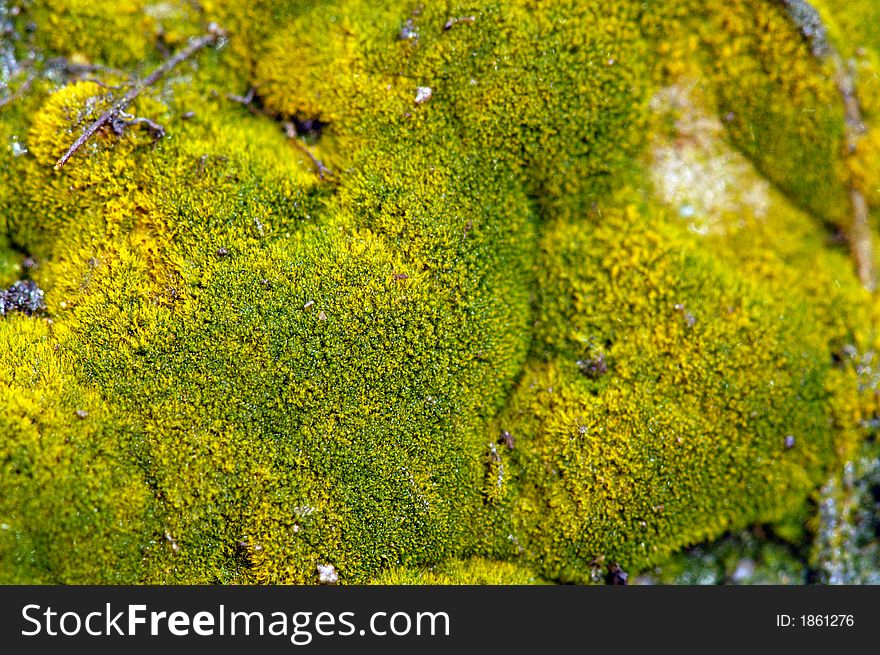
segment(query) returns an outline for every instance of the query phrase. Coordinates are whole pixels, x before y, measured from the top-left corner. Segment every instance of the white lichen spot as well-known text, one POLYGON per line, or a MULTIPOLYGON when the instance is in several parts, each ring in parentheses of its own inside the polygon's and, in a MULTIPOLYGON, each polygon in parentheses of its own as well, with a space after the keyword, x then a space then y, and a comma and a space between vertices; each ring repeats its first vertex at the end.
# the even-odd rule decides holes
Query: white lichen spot
POLYGON ((328 585, 335 584, 339 581, 339 576, 333 564, 318 564, 317 566, 318 580, 320 584, 326 584, 328 585))
POLYGON ((430 100, 433 95, 433 91, 431 87, 423 86, 418 87, 416 93, 415 102, 418 106, 430 100))
POLYGON ((13 157, 19 157, 28 153, 27 148, 22 145, 19 141, 17 136, 12 136, 10 143, 10 149, 13 157))
POLYGON ((145 6, 143 10, 144 14, 158 20, 169 20, 180 19, 183 15, 181 10, 177 3, 169 2, 161 2, 145 6))
POLYGON ((761 220, 767 215, 770 199, 770 185, 758 173, 748 159, 730 144, 722 121, 710 113, 696 97, 693 88, 681 83, 661 89, 651 100, 650 109, 662 119, 672 120, 673 131, 656 136, 650 150, 649 168, 656 195, 685 221, 690 232, 703 236, 724 234, 744 228, 748 219, 761 220))

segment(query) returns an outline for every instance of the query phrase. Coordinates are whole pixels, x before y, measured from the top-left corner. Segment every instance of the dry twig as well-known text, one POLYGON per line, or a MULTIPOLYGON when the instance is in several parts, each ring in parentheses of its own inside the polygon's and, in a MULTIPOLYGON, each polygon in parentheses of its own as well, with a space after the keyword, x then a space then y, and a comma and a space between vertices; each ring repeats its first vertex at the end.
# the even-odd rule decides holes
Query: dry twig
POLYGON ((205 35, 191 40, 183 50, 164 62, 145 78, 134 83, 133 87, 88 127, 78 139, 71 145, 54 166, 55 170, 60 169, 99 129, 118 118, 138 97, 144 90, 152 85, 169 73, 178 65, 189 58, 202 49, 217 42, 225 33, 217 26, 212 24, 205 35))
MULTIPOLYGON (((854 184, 850 183, 849 190, 852 218, 848 233, 851 251, 855 260, 860 281, 865 288, 871 291, 875 291, 877 283, 874 265, 874 255, 869 222, 869 206, 863 194, 854 184)), ((863 121, 852 75, 841 58, 835 51, 831 55, 835 68, 835 81, 844 104, 846 124, 845 133, 847 152, 852 153, 856 151, 859 141, 867 131, 867 127, 863 121)))
MULTIPOLYGON (((332 175, 332 171, 325 166, 321 160, 316 157, 301 139, 294 122, 289 120, 280 122, 286 135, 293 145, 310 159, 318 175, 319 179, 324 180, 326 176, 332 175)), ((271 114, 254 103, 255 93, 254 88, 250 88, 244 96, 233 94, 226 94, 226 98, 231 101, 241 104, 253 114, 257 116, 261 116, 269 118, 273 120, 278 120, 278 117, 271 114)))
MULTIPOLYGON (((848 154, 855 152, 859 141, 867 131, 867 127, 863 121, 858 96, 852 74, 844 60, 828 40, 826 28, 817 10, 807 0, 778 0, 783 6, 803 37, 809 43, 813 57, 829 60, 834 68, 834 80, 844 108, 845 122, 845 140, 848 154)), ((874 291, 877 285, 876 274, 874 267, 874 255, 869 222, 869 206, 862 192, 850 181, 849 190, 851 210, 851 222, 846 232, 860 281, 867 290, 874 291)))
POLYGON ((309 149, 299 138, 295 124, 291 121, 285 121, 283 124, 286 136, 294 143, 294 145, 310 159, 317 172, 320 179, 324 181, 325 175, 332 173, 309 149))

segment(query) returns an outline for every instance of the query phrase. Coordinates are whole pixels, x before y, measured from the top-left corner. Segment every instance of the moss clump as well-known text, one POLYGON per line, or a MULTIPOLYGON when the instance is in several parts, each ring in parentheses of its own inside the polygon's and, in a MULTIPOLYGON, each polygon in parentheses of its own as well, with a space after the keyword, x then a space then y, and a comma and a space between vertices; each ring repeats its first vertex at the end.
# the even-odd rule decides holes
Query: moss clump
POLYGON ((513 563, 492 561, 481 558, 474 558, 469 560, 445 562, 441 565, 420 569, 407 568, 390 570, 371 581, 371 584, 390 585, 463 585, 524 585, 547 584, 532 572, 513 563))
POLYGON ((877 380, 863 360, 878 348, 878 303, 850 276, 842 273, 852 268, 843 244, 829 247, 829 237, 820 220, 791 204, 780 190, 769 185, 754 165, 726 140, 722 121, 707 110, 707 100, 684 79, 662 88, 652 100, 652 143, 645 154, 652 181, 654 199, 661 202, 672 222, 694 234, 701 251, 760 285, 762 296, 784 306, 796 298, 832 361, 825 384, 833 407, 829 419, 833 422, 838 452, 843 458, 850 457, 864 436, 864 426, 877 414, 877 380), (700 178, 701 185, 682 183, 700 178))
POLYGON ((153 3, 146 0, 68 0, 60 4, 49 0, 27 0, 22 3, 22 22, 30 24, 33 46, 56 57, 67 57, 77 63, 92 64, 121 69, 130 69, 158 59, 160 55, 157 44, 172 48, 178 45, 197 32, 202 18, 196 6, 186 2, 153 3))
MULTIPOLYGON (((822 4, 814 2, 823 12, 816 15, 824 28, 817 37, 798 21, 805 13, 794 9, 794 5, 812 6, 807 3, 788 3, 759 0, 738 3, 711 2, 666 3, 660 13, 669 12, 658 24, 659 51, 666 60, 661 69, 666 75, 695 77, 709 94, 734 143, 756 163, 762 174, 786 192, 796 203, 822 219, 845 227, 849 220, 848 186, 851 182, 846 160, 854 155, 846 148, 847 125, 839 75, 832 54, 837 47, 846 57, 853 42, 836 30, 835 13, 827 12, 822 4)), ((872 74, 859 76, 858 91, 870 97, 875 81, 862 82, 872 74)), ((860 7, 871 3, 849 3, 860 7)))
MULTIPOLYGON (((525 350, 530 234, 529 207, 506 188, 481 187, 495 201, 490 210, 465 197, 446 212, 427 212, 422 197, 445 185, 478 185, 473 172, 460 164, 401 173, 418 148, 386 153, 390 168, 370 171, 331 201, 270 123, 243 119, 241 109, 229 104, 217 111, 231 126, 223 135, 229 155, 212 162, 210 140, 192 135, 205 128, 196 119, 185 125, 190 137, 171 136, 158 156, 134 133, 110 150, 88 153, 93 164, 62 173, 81 203, 51 213, 56 222, 24 225, 16 234, 49 261, 39 271, 58 322, 54 332, 61 352, 80 353, 73 368, 101 388, 117 413, 145 425, 136 453, 165 509, 153 529, 170 537, 150 548, 146 577, 157 580, 314 580, 316 564, 327 559, 352 580, 390 564, 460 551, 476 538, 468 533, 469 516, 480 511, 480 459, 471 446, 479 419, 496 411, 525 350), (180 176, 199 180, 194 190, 174 186, 180 176), (279 152, 275 160, 251 158, 262 149, 279 152), (384 194, 382 207, 367 208, 378 188, 384 194), (505 213, 506 223, 490 222, 492 209, 505 213), (120 179, 120 166, 138 171, 120 179), (209 400, 220 388, 226 401, 209 400), (148 190, 170 189, 160 197, 148 190)), ((34 170, 51 162, 55 155, 42 147, 46 133, 66 142, 67 103, 98 90, 73 84, 49 99, 32 128, 34 170)))
POLYGON ((563 2, 535 11, 529 2, 487 2, 466 6, 435 2, 423 7, 343 2, 316 3, 269 38, 255 69, 261 97, 268 108, 283 115, 331 121, 326 134, 339 142, 335 155, 343 157, 338 167, 345 169, 357 156, 373 161, 381 158, 385 142, 423 141, 423 134, 449 134, 454 138, 442 149, 463 159, 485 155, 487 162, 471 161, 470 168, 484 167, 484 175, 502 178, 513 188, 523 188, 545 214, 565 210, 575 217, 625 177, 643 137, 644 111, 649 82, 649 46, 641 32, 646 9, 630 3, 563 2), (475 20, 444 29, 449 17, 474 15, 475 20), (430 89, 430 100, 418 103, 419 88, 430 89), (402 27, 408 26, 417 37, 399 39, 402 27), (304 49, 291 49, 291 43, 304 43, 304 49))
POLYGON ((821 481, 828 452, 834 451, 822 362, 825 345, 800 305, 773 303, 738 274, 686 245, 681 236, 656 227, 657 220, 649 211, 630 207, 621 211, 606 210, 590 230, 566 224, 547 231, 542 242, 542 302, 537 324, 546 362, 528 367, 501 424, 517 426, 520 445, 513 452, 513 532, 529 558, 551 578, 587 580, 596 561, 659 562, 683 543, 694 543, 743 521, 772 521, 797 508, 821 481), (580 363, 602 356, 608 373, 587 375, 580 363))
POLYGON ((618 562, 631 572, 658 562, 677 548, 756 521, 792 521, 827 474, 856 448, 874 408, 873 383, 855 361, 876 346, 874 300, 860 290, 845 255, 826 244, 822 225, 794 204, 845 225, 847 165, 839 149, 844 119, 826 68, 775 4, 706 5, 697 24, 676 3, 570 2, 541 6, 524 1, 459 3, 276 2, 124 5, 30 2, 16 21, 20 32, 32 21, 34 62, 62 57, 126 70, 99 69, 102 85, 66 66, 36 68, 33 90, 0 112, 0 136, 20 144, 0 173, 3 231, 11 258, 33 257, 31 274, 46 294, 47 317, 0 319, 0 356, 7 356, 0 513, 2 575, 14 581, 319 582, 319 567, 333 567, 343 582, 531 582, 534 576, 587 582, 601 563, 618 562), (767 215, 702 205, 724 232, 696 235, 680 222, 652 182, 650 148, 677 135, 652 109, 659 90, 692 74, 705 82, 707 111, 717 118, 734 111, 728 135, 795 203, 777 192, 767 215), (129 112, 161 122, 167 135, 159 140, 139 123, 101 130, 58 172, 51 166, 89 123, 121 96, 128 72, 143 74, 210 20, 222 23, 229 40, 185 63, 134 102, 129 112), (675 35, 696 38, 707 57, 691 70, 671 43, 675 35), (249 108, 226 97, 256 90, 249 108), (734 77, 755 92, 733 97, 734 77), (105 35, 125 31, 117 46, 105 35))
POLYGON ((0 476, 4 484, 0 504, 0 579, 4 584, 93 582, 98 583, 134 583, 141 579, 141 557, 155 500, 128 448, 138 437, 137 429, 112 415, 95 391, 85 389, 68 374, 65 360, 59 358, 49 333, 49 321, 9 313, 0 323, 3 347, 0 351, 0 476))

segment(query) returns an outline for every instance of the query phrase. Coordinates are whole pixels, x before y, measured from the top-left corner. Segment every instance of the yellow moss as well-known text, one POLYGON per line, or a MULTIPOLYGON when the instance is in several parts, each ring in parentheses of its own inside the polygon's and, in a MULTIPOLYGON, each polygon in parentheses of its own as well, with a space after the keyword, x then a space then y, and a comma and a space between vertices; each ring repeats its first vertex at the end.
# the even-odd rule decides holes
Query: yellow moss
POLYGON ((642 108, 648 84, 646 43, 639 33, 642 9, 622 2, 609 8, 598 3, 553 3, 535 14, 529 2, 502 3, 488 1, 465 7, 435 2, 417 10, 363 3, 335 2, 310 5, 308 11, 272 37, 256 70, 258 93, 270 109, 287 116, 336 118, 326 132, 341 139, 336 151, 343 169, 358 155, 373 159, 389 137, 399 141, 452 130, 461 141, 458 156, 467 157, 472 152, 492 152, 498 169, 511 170, 548 211, 582 210, 612 185, 611 175, 625 175, 628 159, 641 143, 642 108), (476 18, 444 31, 445 21, 459 13, 476 18), (418 34, 418 38, 398 38, 405 25, 418 34), (419 88, 430 89, 430 100, 417 103, 419 88), (308 44, 318 38, 320 47, 299 49, 293 44, 308 44))
POLYGON ((38 45, 58 56, 64 56, 82 63, 96 63, 106 66, 124 68, 142 65, 144 61, 157 58, 156 41, 160 40, 169 47, 175 47, 198 31, 198 11, 191 3, 181 2, 156 3, 145 0, 67 0, 61 3, 50 0, 26 0, 21 9, 21 20, 34 25, 33 36, 38 45))
MULTIPOLYGON (((17 250, 37 258, 32 275, 46 292, 52 331, 41 317, 0 319, 0 356, 13 357, 1 399, 9 408, 0 443, 35 472, 5 471, 0 505, 15 527, 0 545, 3 574, 13 581, 91 581, 119 569, 119 581, 315 583, 318 565, 334 565, 342 581, 525 582, 530 566, 555 579, 586 580, 613 559, 635 570, 683 545, 750 522, 796 516, 824 473, 852 450, 878 409, 863 359, 876 348, 874 300, 860 290, 845 253, 824 243, 823 226, 773 190, 765 217, 751 215, 748 202, 704 204, 719 234, 695 235, 650 196, 641 150, 661 129, 648 111, 658 85, 690 77, 703 85, 707 105, 757 167, 801 207, 844 226, 847 207, 842 142, 843 114, 827 63, 815 57, 777 3, 439 2, 424 6, 358 2, 207 2, 185 5, 32 3, 20 20, 37 22, 34 44, 43 61, 59 55, 145 73, 213 19, 228 31, 228 44, 204 51, 142 95, 129 111, 162 123, 167 135, 156 143, 146 129, 102 130, 59 172, 51 164, 119 92, 46 70, 27 97, 0 113, 0 134, 29 150, 0 171, 3 231, 17 250), (66 517, 74 531, 89 531, 98 561, 77 549, 67 563, 58 554, 65 543, 46 512, 20 521, 33 502, 54 508, 71 498, 101 508, 98 518, 66 517), (310 157, 284 134, 285 119, 305 128, 303 143, 333 171, 321 180, 310 157), (67 436, 84 446, 65 458, 57 487, 44 484, 67 436), (254 113, 226 97, 254 87, 254 113), (22 384, 27 370, 45 370, 45 381, 22 384), (513 450, 498 437, 503 428, 515 435, 513 450), (99 424, 75 416, 81 403, 99 424), (475 16, 447 28, 450 16, 475 16), (113 523, 125 536, 107 537, 113 523)), ((869 188, 873 141, 849 163, 869 188)), ((102 81, 117 85, 126 75, 102 73, 102 81)))
POLYGON ((576 226, 558 225, 544 236, 538 333, 546 347, 546 362, 529 366, 507 411, 500 419, 500 428, 516 429, 517 447, 511 456, 515 490, 510 498, 513 533, 528 559, 548 577, 589 581, 597 562, 620 562, 625 568, 658 562, 679 547, 754 521, 773 521, 799 506, 819 482, 834 455, 835 431, 829 428, 823 342, 800 304, 774 303, 738 274, 693 249, 655 217, 631 207, 622 212, 606 209, 588 234, 576 226), (583 374, 578 363, 602 354, 609 373, 597 376, 583 374), (788 435, 795 437, 795 447, 785 446, 788 435))
POLYGON ((546 584, 530 570, 512 563, 487 560, 483 558, 474 558, 467 560, 447 562, 441 565, 420 569, 402 568, 392 569, 371 580, 369 584, 386 585, 523 585, 546 584))
POLYGON ((9 314, 0 324, 3 346, 0 350, 0 458, 4 493, 0 497, 0 579, 4 583, 74 583, 86 580, 108 583, 131 583, 139 580, 141 548, 158 527, 149 522, 153 500, 128 449, 138 428, 128 425, 106 405, 94 391, 83 389, 71 374, 70 362, 59 359, 48 321, 9 314))
POLYGON ((4 237, 0 239, 0 288, 5 288, 11 285, 15 280, 19 279, 22 270, 21 263, 21 258, 9 245, 7 239, 4 237))
POLYGON ((870 129, 865 136, 858 141, 855 153, 846 160, 854 187, 862 193, 869 204, 874 207, 880 207, 880 129, 870 129))
POLYGON ((719 121, 707 114, 706 101, 691 85, 669 87, 655 97, 652 142, 647 162, 655 182, 655 194, 675 216, 675 221, 698 235, 701 247, 761 286, 765 296, 787 303, 792 297, 804 299, 804 308, 825 339, 824 345, 835 365, 828 375, 828 387, 837 436, 837 447, 841 460, 851 456, 863 435, 863 427, 876 413, 877 380, 873 380, 867 360, 878 347, 878 304, 850 273, 855 268, 845 247, 827 248, 828 236, 824 223, 793 206, 791 201, 767 183, 748 161, 739 155, 726 140, 719 121), (700 178, 699 187, 680 182, 700 178))
POLYGON ((681 77, 698 78, 713 97, 718 116, 723 118, 734 143, 753 159, 763 174, 787 193, 799 204, 823 219, 845 227, 850 221, 845 169, 843 164, 844 112, 831 58, 814 54, 809 43, 780 3, 761 0, 749 0, 742 2, 665 3, 660 11, 670 16, 661 22, 659 42, 664 61, 660 70, 673 80, 681 77))

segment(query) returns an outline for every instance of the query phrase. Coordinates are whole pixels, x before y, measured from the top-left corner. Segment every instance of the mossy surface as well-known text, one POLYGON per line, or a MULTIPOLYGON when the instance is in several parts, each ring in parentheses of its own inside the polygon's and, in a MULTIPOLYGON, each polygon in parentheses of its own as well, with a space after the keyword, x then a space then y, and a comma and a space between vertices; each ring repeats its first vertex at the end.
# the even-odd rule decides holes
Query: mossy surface
POLYGON ((546 363, 528 368, 502 424, 518 427, 522 445, 513 452, 518 490, 511 513, 520 545, 554 577, 579 579, 592 563, 613 560, 659 562, 678 544, 665 542, 660 535, 676 531, 691 543, 723 531, 746 515, 752 520, 772 521, 795 509, 822 478, 826 453, 834 450, 833 433, 828 430, 828 406, 820 355, 826 347, 802 307, 773 304, 735 272, 683 244, 679 235, 656 229, 656 219, 644 209, 629 207, 621 211, 606 210, 589 233, 570 225, 548 231, 542 244, 542 306, 536 334, 544 337, 546 363), (602 356, 608 371, 600 376, 585 374, 583 364, 602 356), (796 446, 786 448, 786 436, 794 437, 796 446), (714 489, 710 499, 701 490, 714 489))
POLYGON ((689 548, 665 561, 662 565, 649 570, 633 581, 637 584, 717 585, 722 584, 747 585, 756 584, 793 585, 807 583, 811 573, 797 552, 790 544, 770 538, 759 530, 755 532, 744 532, 728 535, 716 542, 703 544, 689 548))
POLYGON ((420 569, 406 568, 389 570, 370 582, 372 584, 393 585, 526 585, 547 584, 528 569, 510 562, 500 562, 477 558, 462 561, 457 560, 430 567, 420 569))
MULTIPOLYGON (((521 584, 541 579, 588 582, 612 562, 634 571, 654 566, 682 547, 758 521, 790 525, 830 473, 855 454, 876 409, 876 382, 864 362, 876 346, 876 302, 859 284, 845 249, 829 243, 828 224, 847 228, 851 184, 876 203, 871 129, 857 154, 843 153, 844 111, 830 70, 776 2, 682 3, 484 1, 472 3, 271 2, 119 3, 27 2, 14 17, 4 84, 27 91, 0 109, 0 136, 7 145, 0 177, 0 287, 29 276, 45 293, 45 313, 0 317, 0 465, 0 577, 16 582, 286 583, 319 581, 318 567, 333 566, 342 582, 521 584), (142 121, 100 131, 59 171, 52 167, 71 143, 139 78, 206 29, 217 21, 227 34, 142 93, 126 112, 163 124, 161 140, 142 121), (669 181, 723 159, 716 195, 669 181)), ((866 85, 865 120, 873 120, 870 85, 866 85)))
POLYGON ((0 354, 0 382, 4 391, 0 398, 0 427, 4 436, 0 450, 3 490, 0 500, 0 580, 3 584, 92 582, 99 583, 132 583, 141 579, 141 552, 155 501, 130 454, 130 444, 138 438, 137 429, 112 416, 96 392, 84 388, 66 372, 68 368, 56 352, 47 321, 9 314, 0 323, 4 347, 0 354))
POLYGON ((8 240, 4 238, 0 243, 0 287, 4 288, 10 286, 15 280, 19 279, 21 271, 21 257, 8 245, 8 240))

